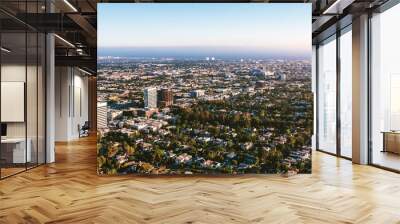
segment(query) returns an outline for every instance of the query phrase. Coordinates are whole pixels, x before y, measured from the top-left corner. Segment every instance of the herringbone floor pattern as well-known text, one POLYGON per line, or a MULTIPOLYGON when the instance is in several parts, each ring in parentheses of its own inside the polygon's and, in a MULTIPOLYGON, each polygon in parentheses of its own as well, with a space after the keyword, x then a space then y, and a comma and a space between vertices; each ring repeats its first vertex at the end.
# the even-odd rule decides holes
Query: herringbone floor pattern
POLYGON ((197 177, 142 177, 126 176, 100 177, 96 175, 96 159, 95 138, 89 138, 81 141, 57 145, 57 163, 43 166, 19 175, 0 181, 0 223, 167 223, 346 223, 400 223, 400 175, 371 167, 354 165, 348 161, 317 152, 313 153, 313 175, 302 175, 286 178, 278 176, 197 177))

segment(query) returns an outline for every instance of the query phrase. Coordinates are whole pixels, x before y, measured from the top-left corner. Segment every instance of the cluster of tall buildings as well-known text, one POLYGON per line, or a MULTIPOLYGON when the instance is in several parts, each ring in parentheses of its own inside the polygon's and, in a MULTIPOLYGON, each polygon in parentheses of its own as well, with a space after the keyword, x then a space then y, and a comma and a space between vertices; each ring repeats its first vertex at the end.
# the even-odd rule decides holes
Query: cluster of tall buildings
POLYGON ((264 64, 263 69, 258 68, 254 68, 250 70, 250 74, 254 76, 258 77, 262 79, 270 80, 274 79, 284 81, 287 79, 286 73, 279 71, 277 71, 273 72, 267 69, 265 65, 264 64))
POLYGON ((166 88, 159 89, 159 90, 155 87, 149 87, 144 89, 144 107, 148 109, 161 107, 160 108, 171 106, 173 103, 173 94, 171 90, 166 88))

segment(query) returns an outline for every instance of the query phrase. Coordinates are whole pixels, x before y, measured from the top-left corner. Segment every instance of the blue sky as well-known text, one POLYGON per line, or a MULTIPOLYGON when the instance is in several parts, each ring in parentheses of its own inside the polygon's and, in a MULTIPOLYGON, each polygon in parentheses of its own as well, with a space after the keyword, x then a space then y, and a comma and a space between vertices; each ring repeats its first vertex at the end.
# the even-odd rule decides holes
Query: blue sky
POLYGON ((148 49, 174 49, 198 51, 216 51, 257 53, 266 52, 289 54, 308 54, 311 50, 311 4, 265 4, 261 3, 225 4, 191 4, 148 4, 98 3, 98 48, 103 49, 139 49, 144 51, 148 49))

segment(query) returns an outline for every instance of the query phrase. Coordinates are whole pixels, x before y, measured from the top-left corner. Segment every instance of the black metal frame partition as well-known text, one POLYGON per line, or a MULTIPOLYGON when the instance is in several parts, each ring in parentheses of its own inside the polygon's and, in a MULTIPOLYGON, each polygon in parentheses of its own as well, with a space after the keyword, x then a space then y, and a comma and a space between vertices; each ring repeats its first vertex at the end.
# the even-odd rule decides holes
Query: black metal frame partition
POLYGON ((342 28, 338 27, 335 33, 329 36, 322 40, 316 45, 315 55, 316 61, 315 59, 316 64, 315 68, 316 74, 316 106, 316 139, 315 137, 316 143, 316 150, 324 153, 342 158, 349 160, 353 159, 342 155, 341 150, 341 128, 340 105, 341 101, 340 96, 341 66, 340 59, 341 61, 340 54, 340 38, 343 34, 347 32, 351 32, 351 30, 347 30, 353 25, 350 23, 342 28), (323 149, 320 149, 319 138, 319 112, 320 108, 319 101, 319 90, 320 90, 319 86, 320 82, 319 76, 320 58, 319 53, 320 43, 324 42, 333 37, 334 36, 336 37, 330 41, 336 41, 336 62, 335 60, 336 66, 336 153, 329 152, 323 149))
MULTIPOLYGON (((47 33, 38 30, 30 26, 24 22, 16 18, 18 22, 22 23, 25 30, 21 32, 25 35, 25 73, 24 96, 24 101, 25 145, 25 168, 22 170, 3 177, 2 170, 3 169, 0 165, 0 180, 2 180, 34 168, 47 163, 47 155, 46 151, 47 145, 47 115, 46 111, 47 105, 47 80, 47 33), (35 49, 36 57, 36 120, 36 136, 32 137, 36 139, 36 162, 28 165, 28 155, 27 151, 28 145, 28 126, 27 97, 28 68, 28 33, 32 33, 32 31, 34 36, 36 33, 36 45, 35 49), (43 34, 42 44, 44 49, 41 50, 42 58, 45 61, 42 65, 42 81, 43 87, 42 98, 43 96, 42 102, 43 116, 39 118, 39 64, 40 66, 39 59, 39 39, 40 34, 43 34), (44 162, 39 162, 39 119, 41 119, 43 123, 43 137, 43 144, 41 149, 43 153, 42 158, 44 162)), ((2 63, 3 61, 2 54, 0 54, 0 81, 1 83, 2 76, 1 69, 3 65, 2 63)), ((0 31, 0 45, 3 46, 2 39, 2 34, 6 32, 0 31)), ((26 17, 28 12, 27 7, 28 1, 25 1, 25 15, 26 17)), ((37 0, 36 9, 38 13, 39 10, 39 1, 37 0)), ((0 143, 0 159, 1 157, 2 147, 0 143)), ((7 14, 10 16, 5 10, 1 9, 2 12, 7 14)), ((0 110, 2 109, 0 104, 0 110)), ((1 99, 1 92, 0 97, 1 99)), ((0 119, 1 121, 1 114, 0 119)), ((47 6, 46 9, 47 12, 47 6)))

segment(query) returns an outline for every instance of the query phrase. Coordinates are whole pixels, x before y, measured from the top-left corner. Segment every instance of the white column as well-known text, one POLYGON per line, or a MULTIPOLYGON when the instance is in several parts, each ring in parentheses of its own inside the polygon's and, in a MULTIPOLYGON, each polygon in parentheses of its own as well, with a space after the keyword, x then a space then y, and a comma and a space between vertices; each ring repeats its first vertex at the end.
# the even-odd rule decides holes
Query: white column
POLYGON ((46 163, 50 163, 55 162, 55 146, 54 142, 55 124, 55 42, 53 34, 47 34, 46 39, 46 50, 47 48, 46 57, 46 61, 47 65, 46 70, 46 98, 47 96, 46 103, 46 147, 46 163))
POLYGON ((354 163, 361 164, 368 164, 368 15, 365 14, 353 19, 352 30, 352 65, 352 93, 353 97, 352 102, 352 159, 354 163))

